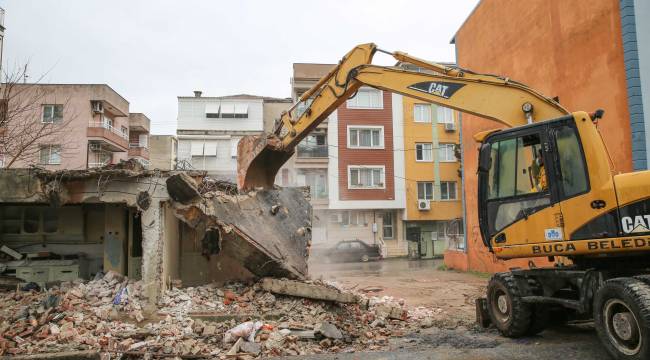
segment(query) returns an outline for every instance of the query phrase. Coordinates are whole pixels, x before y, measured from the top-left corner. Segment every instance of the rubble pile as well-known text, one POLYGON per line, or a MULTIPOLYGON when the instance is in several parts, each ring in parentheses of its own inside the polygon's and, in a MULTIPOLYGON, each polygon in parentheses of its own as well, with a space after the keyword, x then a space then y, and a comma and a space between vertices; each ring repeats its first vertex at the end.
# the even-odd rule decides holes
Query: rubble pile
POLYGON ((383 350, 387 348, 389 338, 403 336, 433 324, 430 315, 436 311, 420 308, 408 312, 403 302, 389 297, 378 298, 341 291, 333 284, 320 281, 298 281, 267 279, 251 284, 235 283, 220 287, 213 285, 170 289, 161 296, 157 306, 147 307, 139 295, 143 290, 143 284, 110 272, 89 282, 65 283, 42 292, 18 290, 0 293, 0 300, 4 304, 0 310, 0 354, 9 355, 91 350, 137 357, 147 356, 164 357, 247 358, 332 352, 349 352, 383 350), (290 296, 293 291, 302 296, 290 296), (329 300, 317 300, 325 295, 329 300))

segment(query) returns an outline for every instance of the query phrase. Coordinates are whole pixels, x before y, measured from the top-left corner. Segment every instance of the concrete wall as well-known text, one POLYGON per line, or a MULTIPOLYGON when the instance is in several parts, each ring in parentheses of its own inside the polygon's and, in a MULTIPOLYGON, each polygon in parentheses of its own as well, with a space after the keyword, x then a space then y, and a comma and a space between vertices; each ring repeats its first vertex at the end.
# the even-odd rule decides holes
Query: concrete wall
POLYGON ((180 229, 180 221, 176 218, 170 205, 166 203, 163 206, 163 210, 162 217, 164 221, 163 228, 164 226, 163 240, 164 244, 163 251, 163 267, 162 276, 165 283, 168 284, 170 280, 180 279, 180 263, 181 255, 180 250, 181 241, 179 229, 180 229))
MULTIPOLYGON (((204 233, 190 227, 181 222, 180 231, 180 278, 184 286, 191 286, 213 282, 220 283, 231 280, 249 280, 255 277, 253 274, 226 254, 223 248, 219 254, 206 256, 202 254, 202 241, 204 233)), ((229 239, 223 239, 221 244, 226 244, 229 239)))
POLYGON ((175 168, 177 160, 177 148, 178 144, 175 135, 151 135, 149 139, 150 169, 171 170, 175 168))
POLYGON ((281 118, 282 113, 290 108, 292 104, 291 100, 287 99, 286 101, 264 101, 263 106, 263 131, 269 133, 273 131, 275 122, 281 118))
MULTIPOLYGON (((631 137, 626 87, 626 78, 622 46, 621 25, 618 0, 595 1, 581 0, 567 2, 538 0, 517 2, 502 0, 486 0, 481 2, 459 30, 455 37, 458 66, 479 72, 499 74, 524 83, 551 97, 558 96, 561 104, 570 110, 581 110, 592 111, 600 107, 606 111, 605 117, 599 124, 617 171, 632 171, 631 137)), ((466 262, 455 266, 482 271, 501 271, 513 266, 526 266, 528 259, 508 261, 497 261, 485 249, 478 230, 477 203, 477 180, 475 174, 477 163, 477 144, 471 136, 479 131, 497 128, 497 124, 470 115, 462 114, 462 134, 465 181, 467 254, 453 254, 449 258, 462 259, 466 262)), ((544 264, 543 260, 535 260, 540 264, 544 264)))

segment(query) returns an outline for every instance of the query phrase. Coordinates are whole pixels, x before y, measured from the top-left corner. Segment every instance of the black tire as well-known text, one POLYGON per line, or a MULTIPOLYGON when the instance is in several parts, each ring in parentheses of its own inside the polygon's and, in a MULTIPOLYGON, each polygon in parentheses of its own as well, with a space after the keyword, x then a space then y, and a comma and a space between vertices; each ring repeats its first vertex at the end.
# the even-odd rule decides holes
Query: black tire
POLYGON ((632 278, 615 278, 607 281, 600 287, 596 293, 594 301, 594 319, 596 330, 601 341, 610 354, 617 360, 635 360, 650 359, 650 287, 640 280, 632 278))
POLYGON ((531 336, 536 335, 540 333, 548 327, 551 322, 551 312, 549 306, 544 304, 536 304, 531 306, 531 319, 529 327, 525 335, 531 336))
POLYGON ((527 335, 531 329, 532 315, 532 307, 521 300, 521 293, 513 276, 510 272, 494 274, 489 282, 487 290, 487 306, 489 315, 492 322, 503 336, 516 338, 527 335))

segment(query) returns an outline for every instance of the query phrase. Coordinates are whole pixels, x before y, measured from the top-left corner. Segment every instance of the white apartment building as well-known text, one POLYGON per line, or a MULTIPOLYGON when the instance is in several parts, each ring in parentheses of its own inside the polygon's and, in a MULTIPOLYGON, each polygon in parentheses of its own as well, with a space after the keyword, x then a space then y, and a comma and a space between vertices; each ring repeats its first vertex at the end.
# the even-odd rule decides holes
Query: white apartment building
POLYGON ((236 177, 237 158, 237 144, 243 136, 260 134, 266 129, 272 128, 272 124, 280 115, 283 103, 290 107, 291 99, 279 99, 245 94, 216 97, 203 97, 201 91, 195 91, 193 96, 178 96, 178 128, 177 132, 178 142, 178 167, 207 171, 209 175, 226 180, 235 181, 236 177), (265 111, 265 103, 269 104, 265 111))

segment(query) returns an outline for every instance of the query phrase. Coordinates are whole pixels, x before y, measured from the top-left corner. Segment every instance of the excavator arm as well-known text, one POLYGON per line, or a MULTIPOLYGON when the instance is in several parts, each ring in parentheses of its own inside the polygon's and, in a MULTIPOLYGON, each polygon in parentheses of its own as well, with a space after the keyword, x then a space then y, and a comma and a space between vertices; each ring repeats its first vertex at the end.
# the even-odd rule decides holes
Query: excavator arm
POLYGON ((354 96, 360 87, 367 86, 403 95, 493 120, 505 126, 512 127, 559 117, 570 113, 555 101, 522 84, 503 77, 481 74, 433 63, 399 52, 388 52, 378 49, 374 43, 358 45, 342 58, 341 62, 307 92, 303 94, 295 105, 283 114, 272 134, 244 137, 238 145, 238 187, 245 190, 261 187, 268 188, 272 186, 276 175, 280 168, 291 156, 298 143, 345 101, 354 96), (408 71, 400 68, 372 65, 372 59, 377 51, 389 54, 399 61, 416 65, 427 72, 408 71), (297 114, 297 106, 310 100, 310 104, 301 114, 297 114))

